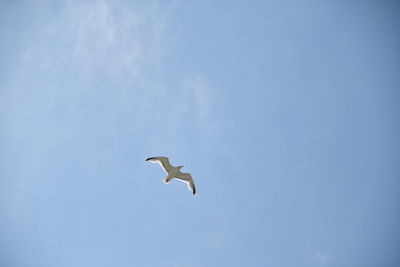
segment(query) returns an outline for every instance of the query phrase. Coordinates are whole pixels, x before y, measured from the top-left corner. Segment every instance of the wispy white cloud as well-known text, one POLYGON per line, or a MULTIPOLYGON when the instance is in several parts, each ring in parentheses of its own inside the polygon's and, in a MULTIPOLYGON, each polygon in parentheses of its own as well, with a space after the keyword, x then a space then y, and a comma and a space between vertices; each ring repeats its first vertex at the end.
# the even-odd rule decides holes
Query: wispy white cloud
MULTIPOLYGON (((189 76, 176 76, 174 84, 181 84, 176 88, 172 88, 170 83, 162 77, 165 56, 169 47, 173 42, 170 36, 175 36, 174 32, 180 29, 170 29, 169 22, 173 8, 161 7, 155 3, 149 4, 134 4, 127 6, 123 4, 115 4, 110 1, 98 0, 100 1, 80 2, 71 1, 67 3, 56 20, 50 21, 43 29, 38 40, 27 45, 26 49, 21 54, 21 60, 24 72, 28 73, 40 69, 46 72, 65 72, 67 76, 75 78, 81 84, 76 84, 71 88, 56 89, 51 85, 53 93, 47 94, 54 99, 46 99, 47 103, 57 102, 56 98, 63 102, 70 98, 76 103, 97 93, 96 82, 107 80, 113 86, 112 99, 114 104, 121 108, 133 111, 144 111, 140 115, 160 122, 157 107, 177 99, 176 104, 168 106, 168 110, 174 116, 172 125, 177 123, 190 111, 197 126, 206 129, 211 120, 212 106, 212 91, 206 77, 196 74, 189 76), (57 95, 70 95, 60 99, 57 95)), ((165 119, 164 113, 161 118, 165 119)))
POLYGON ((74 60, 74 63, 87 73, 99 71, 115 74, 123 72, 127 72, 131 75, 137 76, 142 64, 151 59, 145 57, 152 52, 145 51, 146 49, 150 50, 154 53, 160 54, 154 50, 159 49, 159 44, 153 43, 152 36, 160 33, 153 33, 157 30, 148 22, 149 18, 144 14, 128 9, 118 10, 110 5, 103 1, 79 4, 71 4, 65 9, 64 14, 66 24, 60 26, 67 29, 72 47, 71 54, 74 60))
POLYGON ((161 7, 156 3, 114 3, 110 1, 98 1, 80 2, 70 1, 61 10, 56 19, 50 19, 43 23, 43 27, 35 29, 32 35, 37 36, 25 45, 25 50, 21 51, 19 72, 17 76, 23 76, 26 81, 38 76, 38 72, 53 76, 41 81, 41 90, 46 90, 43 84, 50 83, 51 92, 45 94, 41 93, 41 97, 47 97, 45 103, 57 103, 71 100, 75 104, 93 96, 99 97, 98 83, 109 82, 112 98, 106 100, 112 102, 116 106, 130 110, 148 110, 141 115, 152 115, 153 105, 166 99, 168 87, 160 74, 163 70, 164 62, 164 56, 170 44, 170 37, 174 31, 169 26, 169 20, 172 10, 166 6, 161 7), (70 85, 67 89, 64 82, 60 87, 53 78, 55 73, 70 85))
MULTIPOLYGON (((61 12, 60 19, 49 25, 46 31, 46 40, 52 40, 60 38, 59 48, 52 50, 43 50, 43 46, 29 47, 23 54, 24 61, 51 69, 58 66, 58 62, 70 66, 65 69, 70 71, 84 82, 92 82, 99 78, 108 78, 114 86, 114 95, 119 96, 119 105, 133 105, 142 110, 147 110, 146 115, 152 114, 155 109, 151 103, 168 102, 173 95, 179 99, 177 104, 168 107, 176 117, 190 109, 195 112, 195 118, 199 126, 210 120, 211 108, 211 90, 206 78, 199 75, 174 77, 177 81, 181 80, 181 88, 171 88, 159 73, 163 72, 164 58, 169 46, 173 43, 170 38, 177 29, 170 29, 168 20, 171 16, 172 8, 161 7, 154 3, 146 5, 134 5, 130 6, 114 4, 109 1, 100 0, 88 2, 69 2, 61 12)), ((82 95, 79 91, 76 95, 82 95)))
POLYGON ((316 258, 318 263, 321 264, 326 264, 330 262, 330 254, 326 253, 324 253, 318 252, 316 258))
POLYGON ((210 119, 209 117, 211 113, 212 104, 211 101, 212 100, 211 95, 211 91, 208 83, 204 77, 191 77, 183 81, 182 87, 187 98, 191 100, 190 102, 194 103, 197 108, 197 116, 200 122, 204 122, 210 119))
MULTIPOLYGON (((183 154, 188 148, 188 140, 194 141, 198 138, 204 138, 204 135, 208 136, 213 135, 213 138, 217 139, 218 131, 219 128, 214 117, 214 111, 213 92, 214 88, 210 84, 205 76, 197 75, 189 75, 185 77, 180 77, 181 81, 179 85, 171 91, 165 90, 165 95, 161 96, 166 101, 162 101, 162 105, 153 107, 156 109, 155 115, 152 119, 156 130, 150 134, 151 138, 156 141, 152 142, 152 153, 159 154, 170 153, 174 151, 179 154, 177 150, 181 149, 183 154), (189 138, 187 134, 191 135, 189 138)), ((179 155, 170 155, 174 157, 179 155)))
POLYGON ((100 73, 108 75, 113 78, 120 78, 129 75, 132 79, 144 74, 145 70, 160 65, 164 50, 168 42, 165 37, 167 30, 168 9, 162 10, 156 5, 129 6, 119 5, 100 0, 88 2, 69 2, 60 15, 60 19, 48 26, 51 37, 61 38, 63 43, 62 47, 64 53, 66 52, 71 64, 84 75, 100 73))

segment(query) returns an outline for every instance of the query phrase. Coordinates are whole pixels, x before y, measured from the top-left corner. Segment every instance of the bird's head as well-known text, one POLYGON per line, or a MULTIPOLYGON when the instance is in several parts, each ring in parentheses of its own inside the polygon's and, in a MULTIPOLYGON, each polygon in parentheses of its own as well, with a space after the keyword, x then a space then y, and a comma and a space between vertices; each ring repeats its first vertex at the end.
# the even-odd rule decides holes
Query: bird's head
POLYGON ((179 169, 183 168, 185 166, 178 166, 179 169))

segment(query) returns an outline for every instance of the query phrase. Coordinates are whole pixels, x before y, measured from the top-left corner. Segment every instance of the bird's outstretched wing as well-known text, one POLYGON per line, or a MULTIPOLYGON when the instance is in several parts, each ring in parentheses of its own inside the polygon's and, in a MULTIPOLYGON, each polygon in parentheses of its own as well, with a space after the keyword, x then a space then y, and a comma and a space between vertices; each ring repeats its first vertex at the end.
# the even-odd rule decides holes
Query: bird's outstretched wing
POLYGON ((153 163, 159 163, 166 173, 168 173, 174 168, 170 163, 168 158, 166 157, 149 157, 151 158, 147 158, 146 161, 149 161, 153 163))
POLYGON ((188 188, 193 194, 194 195, 196 194, 196 190, 194 182, 190 173, 183 173, 179 172, 175 177, 179 180, 183 181, 183 182, 187 183, 188 187, 188 188))

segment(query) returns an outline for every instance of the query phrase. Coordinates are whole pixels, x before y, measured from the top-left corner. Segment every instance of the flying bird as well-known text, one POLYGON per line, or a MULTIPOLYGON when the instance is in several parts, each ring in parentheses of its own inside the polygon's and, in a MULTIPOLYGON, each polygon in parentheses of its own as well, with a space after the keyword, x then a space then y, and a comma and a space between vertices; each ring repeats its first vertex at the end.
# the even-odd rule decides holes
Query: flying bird
POLYGON ((167 174, 167 175, 163 180, 164 184, 170 183, 168 182, 174 178, 186 183, 188 186, 188 188, 195 196, 196 192, 194 182, 190 173, 183 173, 179 170, 185 166, 179 166, 175 167, 171 165, 168 158, 166 157, 151 157, 146 159, 146 161, 149 161, 153 163, 159 163, 164 170, 167 174))

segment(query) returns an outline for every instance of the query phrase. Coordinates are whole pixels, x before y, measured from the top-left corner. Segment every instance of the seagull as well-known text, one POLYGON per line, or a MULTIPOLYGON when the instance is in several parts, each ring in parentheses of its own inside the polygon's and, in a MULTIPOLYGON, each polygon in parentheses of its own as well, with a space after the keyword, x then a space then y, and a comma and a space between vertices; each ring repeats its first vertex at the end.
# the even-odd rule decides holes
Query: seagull
POLYGON ((195 196, 196 192, 194 182, 190 173, 183 173, 179 170, 185 166, 179 166, 175 167, 171 165, 168 158, 166 157, 152 157, 145 159, 145 161, 149 161, 153 163, 157 163, 161 165, 161 166, 168 175, 163 179, 163 181, 166 185, 171 179, 176 178, 181 181, 186 183, 188 186, 188 188, 195 196))

